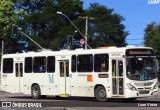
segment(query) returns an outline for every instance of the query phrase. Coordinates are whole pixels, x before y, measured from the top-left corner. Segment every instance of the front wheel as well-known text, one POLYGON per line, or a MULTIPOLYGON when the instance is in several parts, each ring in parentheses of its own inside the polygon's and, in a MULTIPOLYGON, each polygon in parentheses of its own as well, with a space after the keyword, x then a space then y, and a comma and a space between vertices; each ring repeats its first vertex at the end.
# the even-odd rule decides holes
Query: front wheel
POLYGON ((33 99, 37 99, 41 98, 41 94, 40 87, 37 85, 33 85, 31 90, 31 94, 33 98, 33 99))
POLYGON ((101 86, 98 86, 95 90, 95 97, 97 101, 102 101, 100 102, 104 101, 107 101, 107 97, 105 88, 101 86))

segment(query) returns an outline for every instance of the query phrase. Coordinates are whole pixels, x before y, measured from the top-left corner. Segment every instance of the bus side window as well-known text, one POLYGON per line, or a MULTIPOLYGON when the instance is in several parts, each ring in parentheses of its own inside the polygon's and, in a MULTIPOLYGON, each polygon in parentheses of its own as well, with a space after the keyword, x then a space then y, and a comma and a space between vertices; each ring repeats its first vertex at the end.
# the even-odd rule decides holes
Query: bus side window
POLYGON ((52 73, 50 72, 55 72, 55 56, 48 56, 47 59, 47 72, 52 73))
POLYGON ((3 60, 3 73, 13 73, 13 58, 6 58, 4 59, 3 60))
POLYGON ((25 73, 32 73, 32 57, 26 57, 25 60, 25 73))
POLYGON ((97 72, 107 72, 108 70, 109 59, 109 55, 107 54, 95 54, 94 59, 94 71, 97 72))
POLYGON ((77 64, 77 71, 80 72, 92 72, 93 70, 93 55, 89 54, 90 55, 78 55, 77 61, 78 59, 77 64))
POLYGON ((72 61, 71 68, 72 72, 76 72, 76 68, 77 62, 76 55, 73 55, 72 57, 72 61))
POLYGON ((45 73, 46 71, 46 57, 34 57, 33 68, 33 72, 38 73, 45 73))

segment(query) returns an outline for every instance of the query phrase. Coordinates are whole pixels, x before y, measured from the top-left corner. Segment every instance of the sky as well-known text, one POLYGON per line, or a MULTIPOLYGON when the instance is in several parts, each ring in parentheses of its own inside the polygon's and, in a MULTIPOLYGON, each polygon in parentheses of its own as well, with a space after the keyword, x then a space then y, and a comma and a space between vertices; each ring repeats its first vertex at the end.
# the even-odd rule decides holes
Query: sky
POLYGON ((160 3, 158 4, 149 4, 148 1, 150 0, 82 0, 83 2, 83 6, 86 10, 90 5, 92 3, 98 3, 107 7, 107 8, 114 9, 113 13, 117 13, 124 17, 126 19, 122 22, 126 27, 126 29, 125 30, 129 32, 130 36, 129 34, 126 38, 128 45, 145 46, 143 45, 144 39, 143 41, 144 35, 144 30, 147 26, 149 24, 154 21, 158 24, 160 24, 160 3))

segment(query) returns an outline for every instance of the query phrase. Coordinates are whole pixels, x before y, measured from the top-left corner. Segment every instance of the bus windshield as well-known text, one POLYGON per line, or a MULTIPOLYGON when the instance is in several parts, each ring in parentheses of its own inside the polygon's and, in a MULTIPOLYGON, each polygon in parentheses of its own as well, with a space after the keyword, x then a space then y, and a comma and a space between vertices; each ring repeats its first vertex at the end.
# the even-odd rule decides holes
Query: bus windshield
POLYGON ((132 58, 127 58, 126 61, 127 68, 126 69, 126 73, 128 78, 132 80, 141 80, 139 81, 149 80, 157 78, 157 74, 156 70, 157 72, 156 65, 156 59, 152 57, 136 57, 132 58))

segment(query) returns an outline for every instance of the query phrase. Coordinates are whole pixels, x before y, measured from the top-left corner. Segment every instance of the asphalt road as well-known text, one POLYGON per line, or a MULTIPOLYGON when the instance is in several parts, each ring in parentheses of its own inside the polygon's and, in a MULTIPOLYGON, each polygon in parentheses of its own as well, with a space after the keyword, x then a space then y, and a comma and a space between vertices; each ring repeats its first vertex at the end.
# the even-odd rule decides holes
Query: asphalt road
POLYGON ((16 94, 12 94, 5 92, 1 91, 0 94, 0 106, 1 106, 0 110, 2 109, 3 110, 33 110, 31 109, 38 110, 98 110, 106 110, 106 108, 112 110, 116 108, 124 108, 121 110, 127 110, 127 108, 132 107, 130 110, 134 110, 133 109, 138 107, 139 108, 145 107, 145 110, 149 110, 153 108, 155 110, 157 109, 158 110, 160 109, 160 99, 159 97, 145 98, 138 98, 137 101, 131 102, 124 102, 120 99, 114 99, 110 100, 107 102, 98 102, 93 98, 72 97, 68 99, 56 99, 58 98, 51 96, 46 97, 48 98, 36 100, 32 99, 32 97, 28 95, 16 94))

